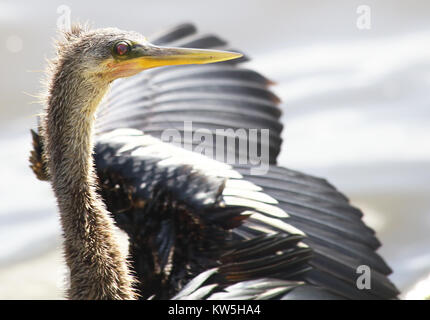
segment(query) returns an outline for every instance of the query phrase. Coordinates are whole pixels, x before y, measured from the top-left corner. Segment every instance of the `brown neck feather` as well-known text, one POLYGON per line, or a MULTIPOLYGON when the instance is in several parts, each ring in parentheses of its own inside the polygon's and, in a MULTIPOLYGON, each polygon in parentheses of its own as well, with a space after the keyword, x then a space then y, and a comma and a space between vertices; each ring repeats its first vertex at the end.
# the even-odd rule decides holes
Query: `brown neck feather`
POLYGON ((57 198, 65 241, 65 258, 70 269, 71 281, 68 296, 72 299, 134 299, 135 294, 132 288, 133 282, 126 259, 121 252, 117 241, 114 236, 114 222, 96 192, 96 177, 94 172, 92 155, 93 149, 92 135, 95 109, 109 86, 103 80, 86 78, 73 66, 61 65, 51 79, 49 96, 43 128, 46 151, 53 189, 57 198))

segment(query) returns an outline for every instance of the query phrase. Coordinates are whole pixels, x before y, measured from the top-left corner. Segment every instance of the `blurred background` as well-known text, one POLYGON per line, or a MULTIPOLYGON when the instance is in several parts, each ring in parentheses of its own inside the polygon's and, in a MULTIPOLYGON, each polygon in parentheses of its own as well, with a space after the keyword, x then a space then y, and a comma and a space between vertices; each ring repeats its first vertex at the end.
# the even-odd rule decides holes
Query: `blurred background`
POLYGON ((423 0, 398 1, 382 0, 353 1, 337 0, 326 2, 314 0, 182 1, 161 1, 157 0, 108 2, 104 1, 44 1, 42 5, 33 1, 1 1, 0 6, 0 206, 0 299, 61 299, 63 284, 66 273, 61 252, 61 233, 54 199, 49 185, 36 180, 28 166, 28 157, 31 144, 29 129, 35 126, 35 116, 41 109, 33 95, 38 95, 45 59, 53 55, 52 43, 58 20, 69 10, 72 21, 91 21, 95 27, 113 26, 149 35, 161 29, 180 22, 192 21, 205 33, 217 33, 254 58, 248 67, 256 69, 277 83, 273 90, 283 99, 284 149, 278 161, 281 165, 325 177, 350 197, 352 203, 364 209, 366 222, 376 230, 383 245, 379 252, 394 270, 391 279, 403 292, 402 298, 419 298, 430 293, 430 287, 424 280, 430 275, 430 107, 430 2, 423 0))

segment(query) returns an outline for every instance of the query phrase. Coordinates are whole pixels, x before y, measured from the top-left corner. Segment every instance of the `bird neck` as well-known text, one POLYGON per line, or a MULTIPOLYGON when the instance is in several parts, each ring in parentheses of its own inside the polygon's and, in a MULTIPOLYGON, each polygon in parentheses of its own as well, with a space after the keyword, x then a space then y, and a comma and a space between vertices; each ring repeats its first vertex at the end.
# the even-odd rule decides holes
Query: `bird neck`
POLYGON ((67 296, 72 299, 134 299, 133 282, 125 256, 121 253, 119 245, 114 233, 114 223, 104 204, 96 192, 96 178, 93 161, 93 127, 96 108, 108 88, 109 84, 96 79, 83 78, 82 72, 60 67, 51 79, 49 96, 43 130, 45 135, 46 151, 53 189, 58 202, 64 239, 65 258, 70 271, 70 288, 67 296))

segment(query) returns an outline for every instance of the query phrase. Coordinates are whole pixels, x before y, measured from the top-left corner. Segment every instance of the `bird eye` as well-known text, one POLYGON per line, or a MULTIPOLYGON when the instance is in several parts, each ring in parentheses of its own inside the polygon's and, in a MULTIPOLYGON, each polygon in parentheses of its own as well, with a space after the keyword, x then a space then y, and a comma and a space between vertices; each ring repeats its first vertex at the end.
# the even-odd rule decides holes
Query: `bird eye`
POLYGON ((116 43, 114 47, 114 51, 117 56, 124 56, 128 54, 130 52, 131 48, 130 44, 124 41, 122 41, 117 43, 116 43))

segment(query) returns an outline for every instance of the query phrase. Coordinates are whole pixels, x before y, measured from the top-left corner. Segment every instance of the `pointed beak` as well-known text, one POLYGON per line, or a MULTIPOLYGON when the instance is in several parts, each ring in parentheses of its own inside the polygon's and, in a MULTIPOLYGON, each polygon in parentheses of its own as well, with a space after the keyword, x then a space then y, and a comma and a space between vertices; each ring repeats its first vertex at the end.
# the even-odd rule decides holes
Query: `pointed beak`
POLYGON ((141 70, 157 67, 171 65, 198 64, 205 64, 229 60, 239 58, 243 56, 242 54, 232 52, 215 50, 193 49, 184 48, 162 47, 148 44, 144 46, 138 44, 133 50, 135 55, 134 61, 141 70))
POLYGON ((144 44, 134 44, 128 55, 116 60, 107 62, 107 79, 111 81, 119 78, 132 76, 144 70, 157 67, 173 65, 198 64, 205 64, 229 60, 239 58, 244 55, 232 52, 215 50, 195 49, 182 48, 162 47, 156 46, 149 43, 144 44))

